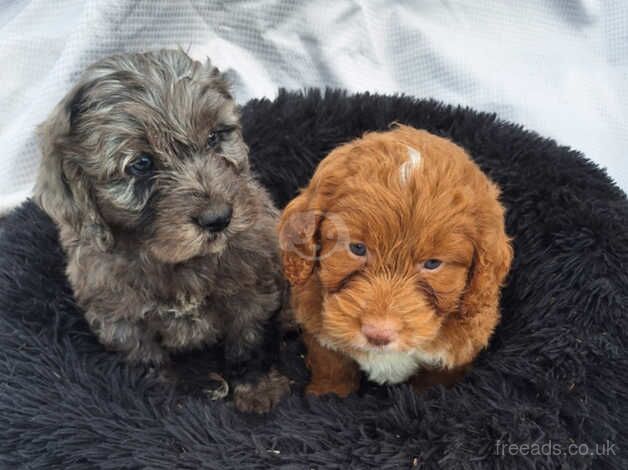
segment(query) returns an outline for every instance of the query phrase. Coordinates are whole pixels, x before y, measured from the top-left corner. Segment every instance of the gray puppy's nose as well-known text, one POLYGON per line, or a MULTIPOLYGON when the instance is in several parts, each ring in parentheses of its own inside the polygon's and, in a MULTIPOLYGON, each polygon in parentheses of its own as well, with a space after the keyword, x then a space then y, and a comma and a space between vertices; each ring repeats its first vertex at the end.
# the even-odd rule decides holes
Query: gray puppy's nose
POLYGON ((225 229, 230 223, 232 215, 232 207, 226 204, 206 211, 197 216, 195 220, 198 225, 212 233, 219 232, 225 229))

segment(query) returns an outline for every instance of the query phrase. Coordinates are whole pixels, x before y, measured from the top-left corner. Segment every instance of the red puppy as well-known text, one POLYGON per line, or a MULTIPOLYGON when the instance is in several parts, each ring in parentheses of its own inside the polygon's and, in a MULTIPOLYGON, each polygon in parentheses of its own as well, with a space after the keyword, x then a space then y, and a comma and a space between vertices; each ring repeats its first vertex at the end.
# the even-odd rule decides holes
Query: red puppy
POLYGON ((319 165, 308 187, 285 208, 279 228, 285 275, 292 285, 292 303, 308 350, 307 363, 312 375, 307 391, 314 394, 333 393, 344 396, 358 389, 361 370, 376 383, 398 383, 410 380, 418 390, 436 383, 449 384, 461 376, 488 341, 499 319, 499 291, 511 264, 512 250, 504 228, 504 210, 498 200, 499 190, 461 148, 447 140, 406 126, 400 126, 391 131, 368 134, 331 152, 319 165))

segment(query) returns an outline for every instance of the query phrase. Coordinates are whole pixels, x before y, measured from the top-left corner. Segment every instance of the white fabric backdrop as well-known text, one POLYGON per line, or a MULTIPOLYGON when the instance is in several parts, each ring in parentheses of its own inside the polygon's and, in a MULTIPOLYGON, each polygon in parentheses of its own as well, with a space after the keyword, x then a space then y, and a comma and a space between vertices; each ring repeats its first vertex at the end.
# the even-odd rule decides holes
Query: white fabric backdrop
POLYGON ((233 79, 237 100, 242 103, 251 97, 274 96, 278 87, 297 88, 328 85, 358 91, 399 92, 473 106, 478 109, 498 112, 501 117, 517 122, 579 150, 606 168, 624 190, 628 189, 628 25, 628 3, 624 0, 429 1, 353 0, 305 1, 254 0, 244 1, 146 0, 0 0, 0 209, 14 205, 30 193, 39 156, 32 131, 70 87, 82 69, 95 60, 116 52, 182 46, 198 59, 208 56, 233 79))

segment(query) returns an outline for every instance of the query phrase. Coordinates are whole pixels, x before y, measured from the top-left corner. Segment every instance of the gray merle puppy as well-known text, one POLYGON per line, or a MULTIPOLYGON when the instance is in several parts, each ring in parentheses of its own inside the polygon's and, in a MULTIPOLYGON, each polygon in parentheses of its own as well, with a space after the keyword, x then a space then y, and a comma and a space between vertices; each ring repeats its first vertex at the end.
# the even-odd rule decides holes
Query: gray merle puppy
POLYGON ((67 275, 90 326, 105 346, 124 353, 128 361, 149 364, 168 370, 171 353, 224 342, 225 366, 238 409, 263 412, 271 408, 289 388, 287 380, 271 368, 272 316, 281 309, 284 290, 276 238, 277 213, 266 191, 255 181, 249 168, 248 150, 241 136, 238 112, 224 77, 209 63, 194 62, 183 51, 165 50, 158 52, 112 56, 89 67, 40 128, 42 162, 34 193, 36 201, 58 224, 61 243, 67 255, 67 275))

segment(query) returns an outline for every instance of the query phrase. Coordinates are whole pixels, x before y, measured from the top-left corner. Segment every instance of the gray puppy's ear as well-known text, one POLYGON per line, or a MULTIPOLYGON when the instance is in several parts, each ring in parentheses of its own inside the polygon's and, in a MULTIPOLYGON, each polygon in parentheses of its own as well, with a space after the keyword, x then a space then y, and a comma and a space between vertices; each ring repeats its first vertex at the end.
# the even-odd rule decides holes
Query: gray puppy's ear
POLYGON ((231 89, 231 85, 226 75, 221 72, 217 67, 212 64, 211 60, 207 57, 203 65, 203 69, 205 76, 209 78, 209 82, 212 88, 220 93, 226 99, 233 100, 233 97, 231 89))
POLYGON ((37 128, 42 158, 33 194, 34 201, 60 226, 62 234, 70 229, 71 235, 85 241, 91 241, 104 252, 113 246, 113 237, 111 231, 102 218, 96 204, 89 179, 80 166, 81 157, 80 148, 74 143, 72 128, 78 121, 84 105, 84 97, 89 88, 85 84, 77 86, 57 105, 48 118, 37 128))

